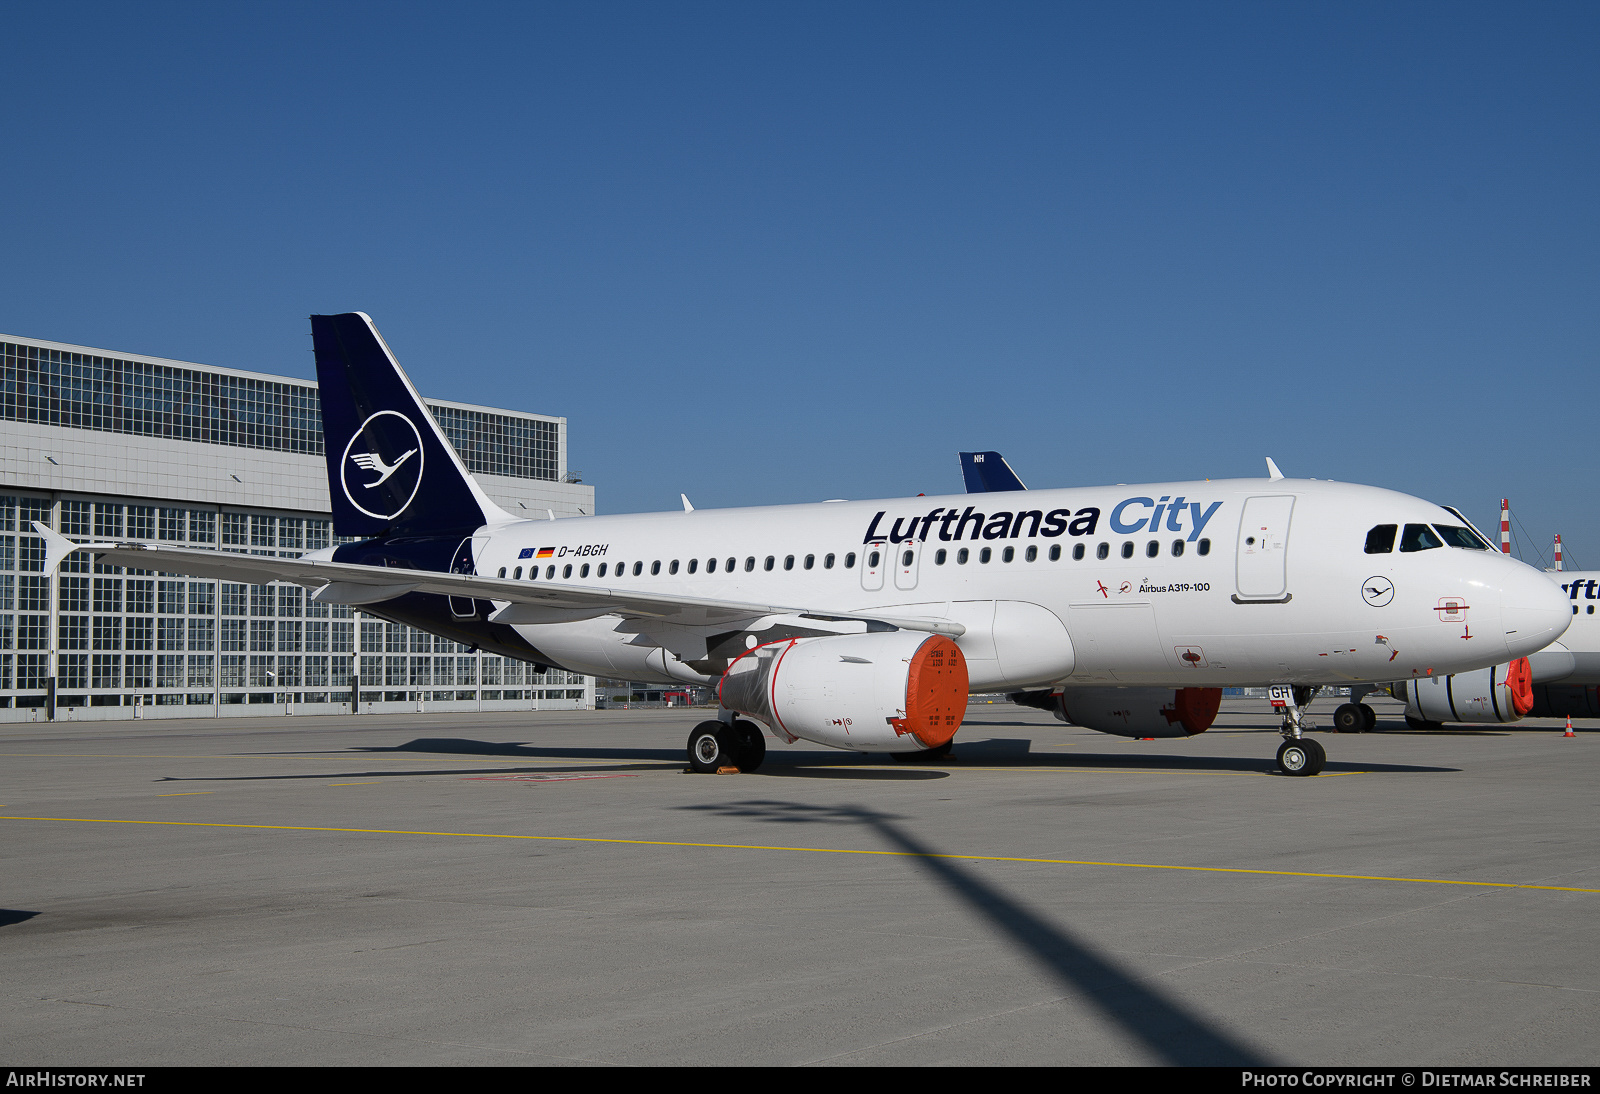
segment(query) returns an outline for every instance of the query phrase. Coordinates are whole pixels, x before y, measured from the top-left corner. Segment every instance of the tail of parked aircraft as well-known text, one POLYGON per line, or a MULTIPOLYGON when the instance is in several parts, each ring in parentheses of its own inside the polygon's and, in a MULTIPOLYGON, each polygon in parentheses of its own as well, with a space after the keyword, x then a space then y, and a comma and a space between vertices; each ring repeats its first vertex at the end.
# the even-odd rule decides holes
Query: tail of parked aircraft
POLYGON ((992 452, 959 452, 959 456, 967 493, 1015 491, 1027 489, 1000 453, 992 452))
POLYGON ((466 469, 367 314, 356 312, 329 316, 311 315, 334 532, 343 536, 466 534, 485 524, 514 519, 491 501, 466 469))

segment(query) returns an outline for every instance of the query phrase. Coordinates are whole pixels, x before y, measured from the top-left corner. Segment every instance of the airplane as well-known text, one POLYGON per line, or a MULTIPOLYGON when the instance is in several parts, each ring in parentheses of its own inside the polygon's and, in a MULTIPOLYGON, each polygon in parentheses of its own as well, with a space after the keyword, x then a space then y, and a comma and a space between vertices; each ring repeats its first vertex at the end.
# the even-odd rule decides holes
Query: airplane
POLYGON ((966 491, 970 493, 1016 491, 1027 489, 1002 455, 998 452, 958 452, 966 491))
POLYGON ((1570 626, 1558 641, 1528 656, 1529 669, 1526 677, 1507 686, 1503 672, 1499 684, 1483 670, 1467 674, 1396 682, 1387 690, 1406 705, 1405 721, 1415 729, 1440 729, 1445 722, 1513 724, 1525 717, 1600 717, 1600 616, 1595 609, 1600 602, 1600 572, 1554 571, 1541 574, 1562 592, 1570 607, 1570 626))
MULTIPOLYGON (((155 542, 75 543, 40 525, 50 572, 73 550, 109 564, 249 583, 297 582, 319 602, 348 605, 516 658, 581 673, 718 686, 719 714, 692 730, 686 749, 691 771, 756 770, 767 749, 758 721, 776 738, 899 757, 948 753, 972 693, 1060 688, 1074 723, 1122 737, 1184 737, 1204 732, 1216 717, 1223 687, 1264 682, 1303 686, 1468 673, 1525 657, 1558 639, 1572 620, 1565 597, 1541 572, 1490 550, 1453 511, 1392 490, 1311 480, 1243 479, 854 501, 525 521, 497 507, 467 472, 368 315, 358 312, 311 316, 335 533, 368 537, 293 559, 214 552, 155 542), (1469 626, 1439 613, 1447 599, 1459 604, 1469 626)), ((1327 759, 1290 702, 1276 763, 1286 775, 1316 775, 1327 759)))

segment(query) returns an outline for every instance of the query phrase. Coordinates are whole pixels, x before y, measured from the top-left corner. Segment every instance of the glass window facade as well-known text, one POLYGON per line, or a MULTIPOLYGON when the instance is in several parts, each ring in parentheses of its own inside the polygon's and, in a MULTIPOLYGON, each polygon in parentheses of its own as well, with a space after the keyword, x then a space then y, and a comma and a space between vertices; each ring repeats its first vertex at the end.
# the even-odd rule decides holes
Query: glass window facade
MULTIPOLYGON (((5 420, 321 456, 324 450, 318 389, 314 383, 243 376, 141 360, 102 356, 0 341, 0 420, 5 420)), ((431 412, 472 473, 554 481, 561 477, 563 421, 515 415, 427 403, 431 412)), ((134 515, 141 522, 154 519, 152 509, 134 515)))
POLYGON ((0 495, 0 721, 45 717, 53 676, 58 717, 146 717, 260 713, 261 705, 294 703, 309 713, 348 710, 353 675, 357 678, 361 708, 414 710, 418 707, 572 709, 594 703, 593 679, 554 670, 541 673, 523 662, 479 652, 415 628, 383 621, 346 607, 315 603, 303 588, 290 584, 250 585, 100 565, 72 555, 53 578, 43 574, 44 543, 24 530, 33 519, 80 537, 116 534, 117 522, 158 521, 167 538, 204 547, 292 557, 337 541, 326 518, 218 509, 145 509, 109 499, 53 499, 16 492, 0 495))

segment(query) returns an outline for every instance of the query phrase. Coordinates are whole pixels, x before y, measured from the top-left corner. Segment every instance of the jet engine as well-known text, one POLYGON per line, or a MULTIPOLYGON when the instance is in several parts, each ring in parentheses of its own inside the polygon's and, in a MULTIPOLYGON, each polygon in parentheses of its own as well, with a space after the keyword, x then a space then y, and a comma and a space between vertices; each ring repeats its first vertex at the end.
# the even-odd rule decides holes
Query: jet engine
POLYGON ((951 741, 964 718, 968 697, 968 670, 961 649, 947 637, 908 631, 894 631, 787 639, 751 649, 732 663, 718 685, 722 707, 757 718, 786 740, 804 739, 833 746, 867 752, 904 752, 937 747, 951 741))
POLYGON ((1192 736, 1203 732, 1211 726, 1219 710, 1222 696, 1221 688, 1154 688, 1074 687, 1060 690, 1016 693, 1008 697, 1021 705, 1048 710, 1062 721, 1114 735, 1138 738, 1192 736))
POLYGON ((1535 701, 1531 668, 1525 656, 1509 663, 1467 673, 1411 679, 1393 684, 1389 689, 1392 696, 1406 704, 1406 719, 1411 723, 1508 723, 1518 721, 1534 709, 1535 701))

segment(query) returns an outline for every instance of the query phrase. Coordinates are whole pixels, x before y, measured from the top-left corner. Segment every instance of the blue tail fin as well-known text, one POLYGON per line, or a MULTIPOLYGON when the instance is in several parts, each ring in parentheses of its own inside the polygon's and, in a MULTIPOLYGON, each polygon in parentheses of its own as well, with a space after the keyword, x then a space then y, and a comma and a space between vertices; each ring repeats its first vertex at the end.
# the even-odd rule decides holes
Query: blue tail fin
POLYGON ((1013 491, 1027 489, 999 452, 963 452, 959 453, 967 493, 1013 491))
POLYGON ((511 518, 491 501, 469 474, 367 315, 359 312, 311 318, 335 534, 351 536, 465 534, 485 524, 511 518))

